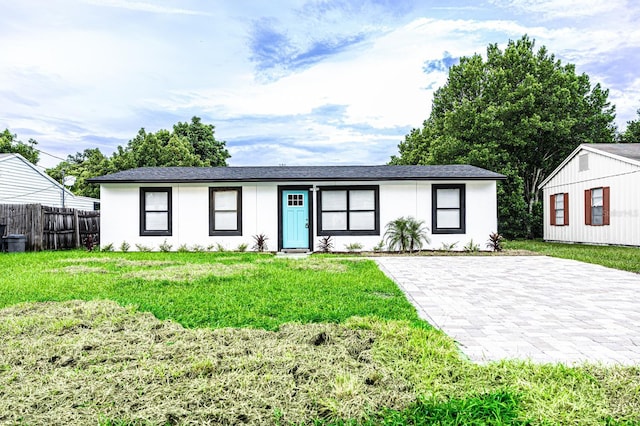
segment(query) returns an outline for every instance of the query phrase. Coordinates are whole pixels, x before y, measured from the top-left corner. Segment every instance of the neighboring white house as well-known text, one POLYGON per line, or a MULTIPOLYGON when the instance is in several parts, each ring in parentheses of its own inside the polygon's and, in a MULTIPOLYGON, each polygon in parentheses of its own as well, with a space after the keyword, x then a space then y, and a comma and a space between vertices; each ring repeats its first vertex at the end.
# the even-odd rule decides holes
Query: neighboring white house
POLYGON ((640 246, 640 144, 582 144, 539 185, 544 195, 544 239, 550 241, 601 244, 640 246))
POLYGON ((424 221, 429 230, 432 248, 440 248, 443 243, 456 244, 459 250, 472 239, 483 249, 490 233, 497 229, 496 180, 505 179, 503 175, 468 165, 442 166, 217 167, 213 168, 175 167, 132 169, 89 180, 101 184, 101 243, 112 243, 117 249, 124 240, 133 248, 137 244, 156 249, 165 241, 176 249, 182 245, 207 247, 221 245, 231 250, 242 244, 253 245, 253 235, 265 234, 271 251, 294 250, 314 251, 322 236, 332 236, 335 250, 345 250, 346 244, 359 243, 369 251, 381 241, 387 223, 402 216, 410 216, 424 221))
POLYGON ((77 196, 69 191, 39 168, 27 160, 19 154, 9 153, 0 153, 0 204, 40 204, 53 207, 68 207, 83 210, 96 210, 100 200, 92 198, 77 196))

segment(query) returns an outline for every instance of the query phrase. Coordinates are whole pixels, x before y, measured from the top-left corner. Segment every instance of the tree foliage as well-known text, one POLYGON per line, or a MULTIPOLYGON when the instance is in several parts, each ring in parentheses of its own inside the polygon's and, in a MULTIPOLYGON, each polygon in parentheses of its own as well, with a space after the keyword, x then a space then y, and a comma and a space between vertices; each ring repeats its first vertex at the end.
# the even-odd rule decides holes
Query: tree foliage
POLYGON ((37 141, 33 139, 29 139, 27 143, 24 143, 18 140, 16 134, 12 134, 7 128, 0 135, 0 153, 18 153, 33 164, 37 164, 39 160, 39 153, 35 146, 37 145, 37 141))
POLYGON ((226 160, 231 157, 223 142, 215 139, 214 126, 209 124, 202 124, 200 117, 193 117, 190 123, 184 123, 180 122, 173 126, 173 131, 162 129, 154 133, 149 133, 142 127, 138 133, 125 147, 119 146, 111 157, 104 156, 98 148, 88 149, 83 152, 68 156, 67 160, 46 172, 61 182, 63 174, 77 176, 76 182, 71 188, 73 192, 79 195, 94 197, 99 197, 99 188, 86 182, 89 178, 138 167, 192 166, 196 167, 211 166, 227 166, 226 160))
POLYGON ((429 244, 430 241, 427 234, 428 228, 424 225, 424 221, 416 219, 412 217, 400 217, 386 224, 386 231, 384 235, 385 242, 391 251, 396 250, 402 252, 418 250, 422 248, 423 244, 429 244))
POLYGON ((640 109, 637 110, 638 117, 636 120, 628 121, 627 126, 624 132, 620 136, 620 142, 625 143, 640 143, 640 109))
POLYGON ((542 219, 533 215, 542 210, 536 207, 540 202, 538 186, 551 171, 581 143, 606 143, 615 141, 614 109, 608 101, 608 90, 603 90, 598 83, 592 87, 586 74, 577 75, 573 64, 563 65, 544 46, 534 51, 535 42, 526 36, 516 41, 510 41, 503 51, 495 44, 488 45, 486 61, 479 54, 461 58, 460 63, 450 68, 447 83, 435 92, 431 113, 421 129, 413 129, 399 145, 399 156, 392 156, 391 164, 470 164, 496 171, 507 176, 507 180, 499 183, 498 193, 500 233, 510 237, 532 236, 533 223, 542 219))

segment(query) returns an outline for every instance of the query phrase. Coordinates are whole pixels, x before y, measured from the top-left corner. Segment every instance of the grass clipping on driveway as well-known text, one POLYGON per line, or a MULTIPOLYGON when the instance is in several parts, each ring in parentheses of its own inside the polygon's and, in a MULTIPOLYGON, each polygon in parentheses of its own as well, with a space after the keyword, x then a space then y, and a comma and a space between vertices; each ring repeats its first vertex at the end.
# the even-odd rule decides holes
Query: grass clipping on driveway
POLYGON ((252 329, 185 329, 175 322, 158 320, 153 315, 122 307, 111 301, 68 301, 22 304, 0 310, 0 423, 57 424, 94 424, 105 419, 156 424, 192 422, 234 424, 238 423, 273 424, 274 419, 299 422, 316 418, 332 419, 361 417, 370 409, 405 406, 416 398, 412 385, 373 361, 371 352, 376 336, 373 331, 334 324, 285 324, 277 332, 252 329))

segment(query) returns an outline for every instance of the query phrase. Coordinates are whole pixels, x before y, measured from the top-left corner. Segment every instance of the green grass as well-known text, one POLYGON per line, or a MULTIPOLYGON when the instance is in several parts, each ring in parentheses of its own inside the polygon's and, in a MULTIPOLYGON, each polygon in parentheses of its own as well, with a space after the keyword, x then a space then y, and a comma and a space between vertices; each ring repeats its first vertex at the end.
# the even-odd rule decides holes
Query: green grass
MULTIPOLYGON (((78 251, 0 255, 0 423, 96 423, 106 426, 184 424, 357 425, 557 425, 639 425, 640 415, 640 367, 538 365, 523 361, 505 361, 477 366, 464 358, 452 338, 420 321, 400 290, 368 260, 327 257, 293 260, 253 253, 87 253, 78 251), (44 301, 68 301, 61 303, 22 303, 44 301)), ((517 241, 510 248, 532 249, 517 241)), ((556 245, 538 245, 557 252, 556 245)))
POLYGON ((358 260, 309 258, 305 260, 281 259, 271 255, 251 253, 92 253, 74 252, 47 252, 0 256, 0 308, 26 301, 49 301, 111 299, 123 305, 135 305, 139 310, 152 312, 159 319, 172 319, 187 327, 253 327, 273 330, 288 322, 341 322, 352 316, 374 315, 383 318, 419 321, 415 311, 395 284, 381 273, 373 262, 358 260))
POLYGON ((598 246, 578 244, 572 244, 545 242, 538 240, 517 240, 515 241, 508 241, 505 245, 505 249, 520 250, 527 250, 555 257, 576 260, 589 263, 597 264, 612 268, 638 273, 640 273, 640 248, 632 247, 606 246, 598 246))

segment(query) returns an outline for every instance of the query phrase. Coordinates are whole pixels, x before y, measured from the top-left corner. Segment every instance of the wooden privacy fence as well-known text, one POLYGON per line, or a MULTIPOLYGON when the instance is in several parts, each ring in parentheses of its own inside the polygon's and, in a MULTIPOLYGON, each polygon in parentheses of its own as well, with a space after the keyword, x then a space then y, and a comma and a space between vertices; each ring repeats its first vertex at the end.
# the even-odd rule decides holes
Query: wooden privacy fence
POLYGON ((63 208, 44 206, 37 204, 12 205, 0 204, 0 224, 7 224, 6 234, 24 234, 26 238, 26 250, 31 251, 68 249, 84 246, 88 237, 91 236, 95 245, 99 244, 100 218, 100 211, 84 211, 71 208, 63 208))

